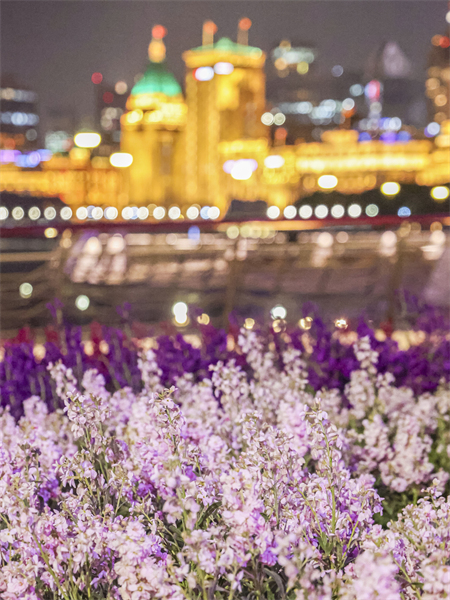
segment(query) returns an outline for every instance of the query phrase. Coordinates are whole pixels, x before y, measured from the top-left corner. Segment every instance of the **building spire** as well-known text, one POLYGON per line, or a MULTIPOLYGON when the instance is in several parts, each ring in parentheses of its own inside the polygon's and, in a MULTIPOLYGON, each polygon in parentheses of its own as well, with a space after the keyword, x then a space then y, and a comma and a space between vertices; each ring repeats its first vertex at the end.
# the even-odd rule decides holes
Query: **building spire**
POLYGON ((207 21, 203 23, 202 38, 202 46, 208 45, 212 45, 214 41, 214 35, 217 31, 217 27, 215 23, 211 21, 207 21))
POLYGON ((152 29, 152 39, 149 45, 148 50, 149 58, 151 62, 159 63, 164 61, 166 54, 166 50, 165 45, 163 41, 164 36, 168 33, 165 27, 161 25, 155 25, 152 29))
POLYGON ((243 18, 239 20, 238 26, 237 43, 243 45, 248 45, 248 31, 252 24, 251 20, 248 18, 243 18))

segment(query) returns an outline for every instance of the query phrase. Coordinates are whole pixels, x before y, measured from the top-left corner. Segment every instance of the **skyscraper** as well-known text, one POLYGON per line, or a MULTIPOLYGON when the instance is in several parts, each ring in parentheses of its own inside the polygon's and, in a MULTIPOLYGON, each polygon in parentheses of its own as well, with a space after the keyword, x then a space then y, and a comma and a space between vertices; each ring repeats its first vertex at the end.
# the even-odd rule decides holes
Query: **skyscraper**
POLYGON ((448 36, 444 35, 434 35, 431 41, 432 45, 428 57, 426 87, 426 95, 428 99, 428 117, 430 122, 434 122, 440 125, 444 121, 450 119, 450 40, 448 36))
POLYGON ((39 139, 39 118, 37 106, 37 94, 23 86, 19 85, 13 76, 4 76, 2 80, 0 91, 0 122, 1 126, 0 143, 1 148, 24 151, 33 150, 38 147, 39 139))

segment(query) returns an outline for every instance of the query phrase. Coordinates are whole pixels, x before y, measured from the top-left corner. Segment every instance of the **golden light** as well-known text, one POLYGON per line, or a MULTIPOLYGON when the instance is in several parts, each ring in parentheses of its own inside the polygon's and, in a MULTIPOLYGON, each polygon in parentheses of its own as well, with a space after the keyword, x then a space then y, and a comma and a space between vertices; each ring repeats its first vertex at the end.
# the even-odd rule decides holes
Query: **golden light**
POLYGON ((440 221, 434 221, 430 226, 430 231, 432 232, 437 231, 441 231, 443 228, 442 223, 438 222, 440 221))
POLYGON ((139 122, 143 117, 143 112, 141 109, 137 109, 130 112, 126 115, 126 119, 128 122, 133 124, 139 122))
POLYGON ((322 175, 318 180, 318 185, 323 189, 331 189, 335 188, 338 182, 338 178, 332 175, 322 175))
POLYGON ((337 329, 346 329, 348 326, 347 320, 344 318, 337 318, 334 323, 337 329))
POLYGON ((441 202, 445 200, 449 197, 450 193, 450 191, 448 187, 444 186, 434 186, 431 191, 431 195, 433 199, 439 202, 441 202))
POLYGON ((57 229, 50 227, 49 227, 45 229, 44 232, 45 237, 51 239, 51 238, 55 238, 57 235, 58 234, 57 229))
POLYGON ((80 132, 75 135, 74 140, 75 145, 81 148, 94 148, 98 146, 101 141, 101 137, 99 133, 93 132, 80 132))
POLYGON ((119 168, 125 168, 130 166, 133 162, 133 157, 131 154, 124 152, 116 152, 111 155, 109 159, 112 166, 119 168))
POLYGON ((383 183, 380 189, 382 193, 386 196, 394 196, 399 193, 400 189, 400 185, 396 182, 387 182, 383 183))
POLYGON ((33 354, 36 359, 36 360, 40 361, 44 359, 46 354, 46 350, 44 345, 42 344, 36 344, 33 348, 33 354))
POLYGON ((275 333, 279 333, 283 331, 285 329, 286 323, 283 319, 276 319, 273 323, 273 329, 275 333))
POLYGON ((105 355, 109 353, 109 347, 108 343, 104 340, 101 340, 100 345, 99 343, 99 348, 102 354, 106 354, 105 355))
POLYGON ((314 320, 310 317, 300 318, 298 325, 304 330, 308 330, 311 329, 313 321, 314 320))
POLYGON ((91 340, 87 340, 89 341, 84 342, 84 347, 83 345, 84 353, 88 356, 92 356, 94 353, 94 345, 92 341, 91 340))
POLYGON ((200 324, 204 325, 208 325, 210 322, 210 317, 205 313, 204 313, 197 317, 197 322, 200 324))
POLYGON ((250 318, 246 318, 244 324, 244 328, 248 330, 252 330, 255 324, 255 323, 254 319, 250 318))

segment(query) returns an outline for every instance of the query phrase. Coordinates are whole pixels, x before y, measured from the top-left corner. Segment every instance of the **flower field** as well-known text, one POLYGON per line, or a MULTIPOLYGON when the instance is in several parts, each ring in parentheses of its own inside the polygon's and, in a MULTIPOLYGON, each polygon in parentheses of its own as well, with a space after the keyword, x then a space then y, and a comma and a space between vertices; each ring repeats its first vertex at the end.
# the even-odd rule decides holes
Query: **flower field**
POLYGON ((130 331, 107 328, 93 330, 93 353, 84 352, 79 330, 66 327, 47 337, 45 358, 36 358, 32 341, 24 337, 6 346, 0 369, 2 404, 0 415, 0 597, 5 600, 196 599, 401 600, 450 598, 450 438, 449 345, 446 321, 428 308, 414 323, 422 335, 420 343, 402 351, 392 339, 380 341, 362 320, 352 338, 339 337, 314 313, 309 331, 287 327, 278 333, 235 328, 233 345, 225 334, 208 326, 201 328, 201 344, 194 348, 180 334, 160 336, 151 349, 141 349, 130 331))

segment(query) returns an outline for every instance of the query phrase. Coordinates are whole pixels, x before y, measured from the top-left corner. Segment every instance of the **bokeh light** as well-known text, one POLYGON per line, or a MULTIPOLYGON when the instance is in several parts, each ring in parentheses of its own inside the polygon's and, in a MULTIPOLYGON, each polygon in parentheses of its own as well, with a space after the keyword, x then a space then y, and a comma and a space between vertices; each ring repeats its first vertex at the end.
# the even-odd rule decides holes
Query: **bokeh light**
POLYGON ((178 219, 181 215, 181 211, 179 207, 177 206, 173 206, 169 209, 168 213, 168 217, 173 220, 174 220, 178 219))
POLYGON ((28 212, 28 217, 32 220, 37 220, 39 219, 41 215, 41 211, 40 210, 37 206, 34 206, 30 208, 28 212))
POLYGON ((318 182, 319 187, 323 189, 331 189, 335 188, 338 182, 338 178, 333 175, 323 175, 319 177, 318 182))
POLYGON ((351 204, 348 208, 348 215, 353 218, 358 218, 362 213, 362 209, 360 205, 355 203, 351 204))
POLYGON ((186 214, 187 218, 191 220, 194 220, 198 218, 200 213, 199 208, 195 206, 191 206, 187 209, 186 214))
POLYGON ((56 209, 52 206, 48 207, 44 210, 44 215, 45 219, 50 220, 52 220, 56 218, 57 214, 56 209))
POLYGON ((78 147, 83 148, 94 148, 98 146, 101 141, 101 137, 99 133, 93 132, 81 132, 76 134, 74 138, 74 142, 78 147))
POLYGON ((84 220, 87 218, 88 214, 87 208, 85 207, 79 207, 76 212, 76 217, 80 220, 84 220))
POLYGON ((14 220, 21 220, 24 216, 25 215, 24 211, 22 207, 15 207, 14 209, 13 207, 12 213, 11 213, 14 220))
POLYGON ((375 217, 378 215, 379 211, 379 207, 375 204, 370 204, 366 207, 365 211, 366 215, 370 217, 375 217))
POLYGON ((83 311, 87 310, 90 304, 90 300, 88 296, 84 295, 80 295, 76 298, 75 303, 75 305, 78 310, 83 311))
POLYGON ((331 210, 331 215, 335 218, 341 218, 344 216, 345 212, 345 210, 343 206, 339 204, 335 205, 334 205, 331 210))
POLYGON ((158 206, 154 209, 153 213, 153 217, 158 220, 159 220, 163 219, 166 213, 165 209, 163 207, 159 206, 158 206))
POLYGON ((133 162, 133 157, 131 154, 123 152, 116 152, 111 155, 109 160, 112 166, 119 168, 125 168, 130 166, 133 162))
POLYGON ((303 219, 308 219, 312 216, 313 212, 313 210, 311 206, 307 205, 304 205, 299 208, 299 216, 303 219))
POLYGON ((53 227, 49 227, 44 230, 44 236, 49 239, 53 239, 53 238, 57 237, 58 233, 57 229, 53 227))
POLYGON ((26 299, 30 297, 32 297, 31 296, 33 292, 33 287, 30 283, 26 282, 23 282, 19 287, 19 293, 22 298, 26 299))
POLYGON ((290 205, 286 207, 285 208, 283 212, 284 216, 284 217, 288 219, 292 219, 296 217, 297 211, 295 207, 295 206, 290 205))
POLYGON ((398 194, 400 190, 400 185, 396 182, 387 182, 383 183, 380 189, 382 193, 386 196, 394 196, 398 194))
POLYGON ((68 220, 71 218, 73 213, 71 208, 67 206, 65 207, 63 207, 60 212, 60 215, 63 220, 68 220))
POLYGON ((188 311, 188 307, 186 303, 182 302, 176 302, 172 308, 172 312, 174 316, 174 320, 176 324, 181 326, 186 325, 188 321, 188 317, 187 313, 188 311))
POLYGON ((450 191, 448 187, 444 186, 436 186, 432 188, 431 193, 431 197, 436 201, 441 202, 445 200, 449 197, 450 193, 450 191))
POLYGON ((96 72, 92 74, 91 79, 92 83, 96 84, 100 84, 102 82, 103 78, 102 74, 100 72, 96 72))
POLYGON ((326 205, 322 204, 316 207, 314 211, 315 216, 320 219, 326 218, 328 214, 328 208, 326 205))
POLYGON ((118 95, 122 95, 126 93, 128 89, 126 82, 122 81, 118 81, 115 85, 115 91, 118 95))
POLYGON ((270 219, 275 219, 279 217, 281 212, 278 206, 269 206, 267 210, 267 217, 270 219))
POLYGON ((285 307, 281 305, 276 305, 276 306, 272 308, 270 312, 272 319, 285 319, 287 315, 287 311, 285 307))

